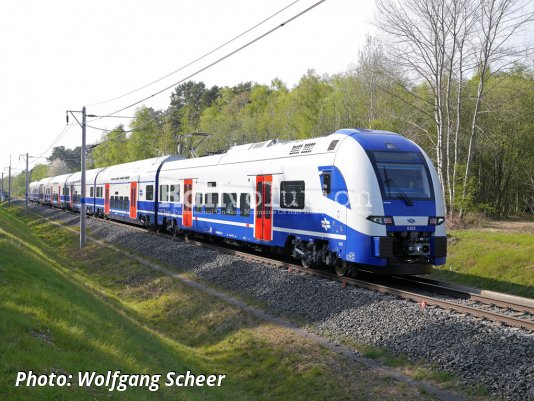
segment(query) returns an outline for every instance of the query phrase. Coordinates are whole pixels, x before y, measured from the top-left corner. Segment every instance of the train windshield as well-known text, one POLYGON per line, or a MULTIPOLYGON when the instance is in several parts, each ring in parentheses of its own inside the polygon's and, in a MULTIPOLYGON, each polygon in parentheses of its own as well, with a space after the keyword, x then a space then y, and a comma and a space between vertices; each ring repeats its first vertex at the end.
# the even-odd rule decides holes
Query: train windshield
POLYGON ((410 204, 412 200, 430 200, 434 198, 431 182, 425 160, 421 154, 413 152, 383 152, 375 151, 372 158, 374 162, 376 172, 378 176, 384 199, 403 199, 406 203, 410 204))

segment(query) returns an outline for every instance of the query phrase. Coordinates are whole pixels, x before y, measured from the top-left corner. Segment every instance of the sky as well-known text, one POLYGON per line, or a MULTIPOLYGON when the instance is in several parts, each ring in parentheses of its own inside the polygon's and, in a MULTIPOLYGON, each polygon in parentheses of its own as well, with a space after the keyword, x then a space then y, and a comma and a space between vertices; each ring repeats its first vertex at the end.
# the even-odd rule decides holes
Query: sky
MULTIPOLYGON (((81 128, 73 125, 60 137, 66 125, 65 110, 80 110, 85 104, 88 114, 105 115, 132 104, 178 82, 277 26, 314 4, 319 0, 247 0, 180 0, 93 0, 89 2, 66 0, 19 0, 0 2, 0 171, 7 173, 11 154, 14 175, 26 166, 20 154, 30 153, 30 168, 51 154, 51 145, 72 148, 81 144, 81 128), (288 8, 247 34, 197 63, 149 87, 112 101, 97 104, 123 95, 161 78, 214 49, 286 7, 288 8)), ((321 75, 345 72, 356 61, 367 34, 373 32, 374 1, 327 0, 303 15, 216 65, 190 78, 208 85, 229 86, 248 81, 269 85, 273 78, 279 78, 292 88, 311 67, 321 75)), ((168 108, 172 88, 139 104, 158 109, 168 108)), ((129 120, 107 119, 94 120, 91 125, 110 130, 129 120)), ((87 128, 87 144, 95 143, 102 136, 102 131, 87 128)), ((134 107, 117 114, 123 116, 134 116, 134 107)))

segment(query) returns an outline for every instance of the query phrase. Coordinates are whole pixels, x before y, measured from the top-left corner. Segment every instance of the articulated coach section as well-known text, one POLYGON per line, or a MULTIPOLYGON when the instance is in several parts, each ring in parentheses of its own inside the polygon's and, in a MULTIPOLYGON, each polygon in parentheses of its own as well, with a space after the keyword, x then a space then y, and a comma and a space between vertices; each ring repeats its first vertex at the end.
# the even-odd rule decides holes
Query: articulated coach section
MULTIPOLYGON (((87 171, 87 213, 105 218, 129 222, 176 234, 183 233, 217 237, 240 244, 275 250, 299 258, 304 266, 328 265, 341 276, 362 269, 387 274, 413 274, 430 272, 433 265, 445 264, 446 248, 443 197, 436 173, 429 158, 416 144, 397 134, 380 131, 345 129, 324 137, 298 141, 281 142, 276 140, 236 146, 221 154, 191 159, 174 156, 165 156, 87 171)), ((49 205, 79 211, 81 203, 80 172, 31 183, 32 199, 49 205)))

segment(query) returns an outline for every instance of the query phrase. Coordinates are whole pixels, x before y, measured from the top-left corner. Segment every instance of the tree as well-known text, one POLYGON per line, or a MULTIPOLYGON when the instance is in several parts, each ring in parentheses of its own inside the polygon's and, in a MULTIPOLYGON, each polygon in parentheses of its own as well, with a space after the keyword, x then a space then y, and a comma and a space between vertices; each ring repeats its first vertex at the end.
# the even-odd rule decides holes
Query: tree
POLYGON ((105 167, 126 162, 128 159, 128 153, 126 149, 127 142, 126 133, 122 124, 108 133, 103 133, 100 143, 94 147, 91 153, 92 159, 93 157, 95 167, 105 167))
POLYGON ((298 85, 290 93, 289 102, 288 107, 292 109, 292 121, 290 122, 293 139, 317 136, 322 134, 320 127, 319 118, 322 114, 321 112, 324 105, 323 100, 331 93, 333 89, 326 78, 322 78, 313 70, 309 70, 300 80, 298 85))
POLYGON ((162 154, 161 149, 162 145, 160 141, 163 131, 163 113, 150 108, 142 107, 136 111, 135 118, 131 125, 131 133, 128 139, 126 147, 127 152, 126 161, 133 161, 155 157, 162 154))
POLYGON ((51 162, 56 159, 64 161, 66 165, 69 172, 79 171, 81 164, 81 148, 77 147, 73 149, 66 149, 63 145, 58 147, 54 147, 51 156, 47 158, 47 161, 51 162))
POLYGON ((427 125, 417 125, 430 134, 434 149, 431 155, 435 161, 443 191, 448 195, 449 213, 453 212, 457 196, 456 191, 458 166, 465 165, 461 191, 463 201, 466 195, 473 157, 475 153, 478 122, 483 99, 489 89, 486 84, 490 76, 498 71, 502 71, 524 53, 517 49, 504 48, 516 32, 532 20, 532 13, 525 13, 518 0, 378 0, 377 24, 388 40, 387 56, 404 70, 404 80, 398 80, 398 84, 410 98, 408 105, 426 117, 427 125), (466 94, 467 86, 466 78, 468 74, 476 76, 478 82, 475 95, 466 94), (461 132, 468 132, 467 155, 461 155, 462 145, 461 132), (420 92, 425 87, 429 90, 420 92), (490 70, 492 64, 495 70, 490 70))
POLYGON ((69 173, 70 172, 66 162, 60 159, 56 159, 52 160, 48 167, 48 176, 50 177, 57 176, 69 173))
POLYGON ((210 106, 219 96, 219 89, 216 85, 208 90, 203 82, 188 81, 177 86, 171 96, 170 108, 167 111, 173 129, 177 132, 192 132, 197 130, 200 120, 200 116, 205 108, 210 106))
POLYGON ((31 181, 37 181, 42 179, 48 177, 48 165, 40 164, 38 164, 32 168, 30 172, 31 176, 31 181))
MULTIPOLYGON (((479 34, 475 36, 475 45, 474 49, 478 82, 474 108, 472 115, 466 164, 462 190, 462 199, 466 196, 467 181, 471 170, 472 161, 475 151, 477 135, 479 130, 477 125, 483 100, 488 91, 486 84, 489 78, 494 74, 523 57, 528 48, 512 48, 507 46, 511 38, 526 25, 532 22, 534 15, 533 11, 527 13, 519 0, 489 0, 480 2, 476 8, 477 14, 476 21, 479 34), (496 67, 492 73, 490 68, 492 64, 496 67)), ((463 209, 460 209, 460 218, 463 214, 463 209)))

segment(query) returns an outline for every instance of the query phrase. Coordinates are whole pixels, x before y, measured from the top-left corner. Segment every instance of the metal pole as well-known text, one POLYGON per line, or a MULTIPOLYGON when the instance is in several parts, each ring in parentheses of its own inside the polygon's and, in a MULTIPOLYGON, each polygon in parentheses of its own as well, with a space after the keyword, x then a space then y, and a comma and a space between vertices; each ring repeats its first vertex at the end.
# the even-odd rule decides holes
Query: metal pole
POLYGON ((28 211, 28 202, 29 196, 28 194, 29 188, 28 177, 29 179, 28 172, 28 164, 29 156, 27 152, 26 154, 26 189, 25 208, 25 212, 27 215, 28 211))
POLYGON ((80 223, 80 249, 85 246, 86 238, 86 174, 86 107, 84 106, 82 110, 82 136, 81 159, 81 200, 80 223))
POLYGON ((11 154, 10 157, 9 173, 8 182, 8 205, 10 205, 11 189, 11 154))
POLYGON ((5 196, 4 191, 4 173, 2 170, 2 172, 1 189, 2 196, 5 196))

